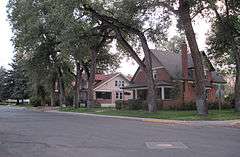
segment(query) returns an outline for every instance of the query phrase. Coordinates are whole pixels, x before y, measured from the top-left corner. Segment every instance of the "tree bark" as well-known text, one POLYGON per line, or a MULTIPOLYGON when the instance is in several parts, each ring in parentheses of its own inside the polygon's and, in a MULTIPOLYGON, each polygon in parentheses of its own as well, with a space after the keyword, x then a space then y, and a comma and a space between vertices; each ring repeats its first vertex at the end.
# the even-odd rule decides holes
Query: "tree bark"
POLYGON ((73 106, 75 107, 79 107, 80 99, 80 83, 82 75, 82 73, 81 66, 79 62, 76 62, 76 68, 77 72, 75 78, 74 94, 74 99, 73 106))
POLYGON ((59 90, 60 94, 59 99, 60 105, 66 105, 65 92, 65 88, 64 84, 63 75, 61 69, 61 68, 58 69, 59 73, 59 90))
MULTIPOLYGON (((235 90, 235 110, 239 112, 240 110, 240 46, 236 45, 240 42, 239 41, 235 41, 233 45, 235 50, 234 49, 235 53, 234 52, 235 56, 236 70, 235 90)), ((238 40, 240 40, 239 38, 238 40)))
POLYGON ((179 16, 182 24, 185 31, 186 37, 191 51, 191 55, 193 59, 195 70, 195 78, 196 86, 195 90, 196 94, 196 103, 198 114, 203 115, 207 115, 208 113, 208 109, 206 101, 205 81, 204 73, 202 56, 199 50, 196 39, 194 31, 192 25, 190 14, 189 2, 186 0, 179 0, 179 16))
POLYGON ((87 107, 90 108, 94 106, 95 105, 94 100, 94 86, 95 78, 96 68, 97 62, 96 64, 97 54, 97 50, 95 49, 91 49, 91 60, 90 75, 88 82, 88 98, 87 107))
POLYGON ((52 104, 50 104, 52 107, 55 106, 55 93, 54 95, 55 91, 55 82, 56 84, 55 80, 53 81, 52 82, 51 91, 50 92, 50 96, 51 102, 50 103, 52 104))
POLYGON ((148 92, 147 98, 148 108, 149 112, 155 112, 157 111, 156 96, 156 92, 155 85, 153 77, 152 62, 151 53, 152 53, 148 46, 146 38, 143 33, 139 33, 138 35, 140 39, 142 46, 145 57, 146 73, 147 78, 148 92))
POLYGON ((137 34, 139 37, 141 41, 144 52, 145 58, 145 63, 141 60, 133 49, 129 44, 123 37, 120 31, 121 30, 116 30, 116 33, 117 39, 124 48, 128 51, 131 56, 139 65, 141 69, 145 72, 147 79, 148 93, 147 97, 148 107, 149 112, 155 112, 157 111, 156 98, 155 89, 155 85, 152 73, 152 65, 151 52, 148 46, 147 41, 144 35, 140 32, 137 34))

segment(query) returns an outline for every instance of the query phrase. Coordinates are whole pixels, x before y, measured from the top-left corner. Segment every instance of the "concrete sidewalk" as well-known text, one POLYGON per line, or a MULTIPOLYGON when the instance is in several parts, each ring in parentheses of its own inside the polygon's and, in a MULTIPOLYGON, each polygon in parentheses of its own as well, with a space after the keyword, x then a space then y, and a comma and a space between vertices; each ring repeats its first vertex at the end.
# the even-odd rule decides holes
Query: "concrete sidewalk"
POLYGON ((171 125, 176 124, 182 125, 197 126, 195 127, 210 126, 227 127, 233 127, 240 128, 240 120, 236 120, 218 121, 192 121, 174 120, 159 119, 151 118, 142 118, 136 117, 118 116, 102 115, 87 113, 69 112, 65 112, 54 110, 48 110, 45 112, 57 113, 73 115, 81 115, 98 117, 109 118, 123 119, 130 120, 143 121, 141 122, 151 123, 171 125))

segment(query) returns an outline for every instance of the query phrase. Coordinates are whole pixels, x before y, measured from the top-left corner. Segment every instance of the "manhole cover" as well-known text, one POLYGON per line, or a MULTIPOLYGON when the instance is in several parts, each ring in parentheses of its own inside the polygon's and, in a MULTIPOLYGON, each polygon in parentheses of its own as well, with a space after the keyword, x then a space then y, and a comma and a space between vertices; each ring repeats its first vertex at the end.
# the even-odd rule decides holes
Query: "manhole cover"
POLYGON ((145 143, 147 147, 147 148, 152 149, 187 149, 188 147, 182 143, 180 142, 147 142, 145 143))

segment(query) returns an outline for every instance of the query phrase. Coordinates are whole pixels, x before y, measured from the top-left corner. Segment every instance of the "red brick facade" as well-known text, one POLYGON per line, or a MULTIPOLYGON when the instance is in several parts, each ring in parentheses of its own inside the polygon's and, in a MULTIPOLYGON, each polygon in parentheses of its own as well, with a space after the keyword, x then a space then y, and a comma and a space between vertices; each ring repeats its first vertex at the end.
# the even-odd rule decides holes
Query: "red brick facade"
MULTIPOLYGON (((178 84, 179 90, 180 91, 178 97, 174 99, 170 100, 163 100, 162 103, 163 107, 166 108, 174 107, 195 101, 195 84, 193 79, 194 79, 194 73, 191 79, 190 77, 189 79, 189 70, 194 68, 193 67, 189 67, 187 50, 187 46, 188 45, 184 44, 181 49, 182 53, 181 58, 182 75, 182 79, 177 80, 173 79, 168 70, 160 63, 154 67, 153 68, 153 72, 154 70, 156 75, 155 79, 156 85, 158 81, 162 81, 170 83, 174 86, 174 84, 178 84)), ((216 101, 216 95, 215 97, 216 89, 212 75, 212 72, 207 70, 206 73, 206 81, 208 85, 206 89, 207 91, 207 101, 212 102, 216 101)), ((145 73, 142 70, 138 69, 133 78, 132 81, 135 84, 146 84, 146 81, 147 82, 145 73)), ((139 87, 138 89, 137 87, 133 90, 142 89, 143 89, 143 87, 139 87)), ((157 85, 159 87, 164 86, 166 85, 157 85)))

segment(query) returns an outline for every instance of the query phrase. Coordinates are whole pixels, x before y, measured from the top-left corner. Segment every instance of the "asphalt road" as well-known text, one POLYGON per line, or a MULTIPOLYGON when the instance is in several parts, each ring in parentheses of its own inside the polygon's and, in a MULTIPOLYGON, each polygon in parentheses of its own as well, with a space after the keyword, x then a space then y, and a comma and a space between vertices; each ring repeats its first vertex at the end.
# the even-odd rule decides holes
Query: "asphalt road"
POLYGON ((129 120, 109 118, 86 116, 52 113, 35 112, 24 109, 17 109, 5 107, 0 107, 0 157, 161 157, 240 157, 240 129, 227 127, 202 127, 178 125, 166 125, 149 123, 133 120, 129 120), (159 144, 151 143, 147 142, 156 142, 159 144), (171 148, 175 146, 177 148, 171 148))

